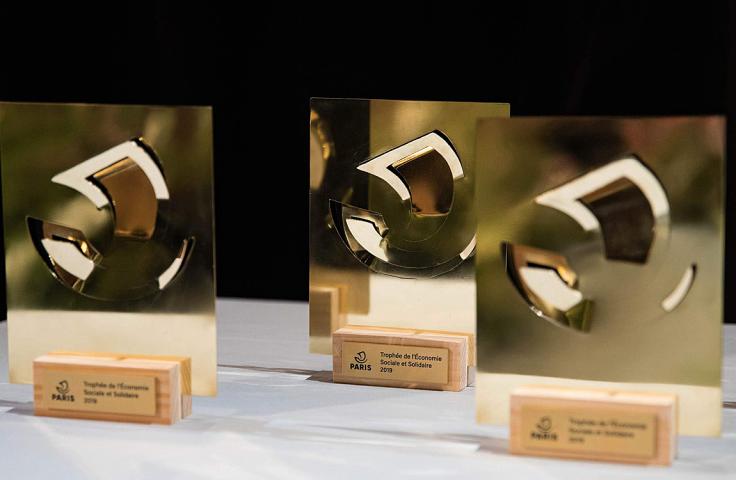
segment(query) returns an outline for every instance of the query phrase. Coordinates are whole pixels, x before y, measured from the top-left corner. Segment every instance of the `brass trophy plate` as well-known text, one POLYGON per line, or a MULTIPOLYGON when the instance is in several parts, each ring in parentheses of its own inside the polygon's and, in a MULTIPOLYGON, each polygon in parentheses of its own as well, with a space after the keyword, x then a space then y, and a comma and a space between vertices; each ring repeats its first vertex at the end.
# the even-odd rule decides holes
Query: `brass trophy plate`
POLYGON ((476 204, 479 223, 477 255, 478 347, 477 405, 479 421, 500 424, 508 422, 508 397, 514 388, 527 384, 651 391, 678 394, 680 433, 694 435, 716 435, 720 432, 724 240, 724 119, 720 117, 632 118, 567 118, 484 119, 478 124, 476 204))
POLYGON ((32 383, 32 361, 49 351, 109 351, 143 355, 168 355, 192 357, 192 394, 213 396, 216 392, 216 342, 214 302, 212 119, 209 107, 168 107, 0 103, 0 138, 7 289, 10 381, 32 383))
POLYGON ((473 205, 476 123, 480 118, 509 116, 509 104, 313 98, 311 102, 310 127, 310 350, 315 353, 332 353, 332 332, 344 327, 367 326, 394 329, 414 329, 475 334, 475 291, 473 257, 475 246, 475 220, 473 205))

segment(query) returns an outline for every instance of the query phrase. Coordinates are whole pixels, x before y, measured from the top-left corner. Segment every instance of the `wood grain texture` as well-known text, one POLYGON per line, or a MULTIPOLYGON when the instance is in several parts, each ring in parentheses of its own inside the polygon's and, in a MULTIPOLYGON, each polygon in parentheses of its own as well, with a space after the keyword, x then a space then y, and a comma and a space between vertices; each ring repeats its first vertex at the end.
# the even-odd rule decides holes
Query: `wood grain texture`
POLYGON ((309 306, 310 334, 315 335, 328 336, 333 332, 343 326, 345 314, 341 310, 341 304, 340 299, 345 298, 345 294, 341 291, 339 287, 327 286, 311 286, 309 290, 309 306))
POLYGON ((527 386, 515 389, 511 395, 510 430, 509 451, 514 454, 601 461, 658 465, 670 465, 675 457, 677 449, 677 397, 673 395, 600 389, 584 389, 543 386, 527 386), (656 418, 654 454, 649 457, 618 453, 614 451, 600 452, 585 451, 584 448, 561 451, 544 450, 527 448, 523 443, 523 436, 529 433, 522 426, 523 418, 522 411, 525 407, 538 411, 591 412, 595 415, 607 416, 626 415, 656 418))
POLYGON ((431 333, 405 329, 385 329, 374 327, 344 327, 333 333, 333 381, 337 383, 347 383, 382 386, 452 391, 461 391, 467 386, 468 358, 469 341, 467 335, 455 335, 444 333, 431 333), (393 346, 420 347, 448 349, 448 374, 446 383, 430 383, 422 381, 401 380, 378 378, 359 378, 347 371, 343 371, 343 347, 346 342, 374 344, 393 346))
POLYGON ((37 358, 34 362, 34 414, 44 416, 142 423, 173 424, 183 417, 182 407, 183 403, 180 366, 181 362, 177 360, 166 360, 112 356, 108 354, 95 354, 88 356, 67 352, 63 354, 45 355, 37 358), (58 372, 91 375, 109 375, 153 377, 156 385, 155 414, 151 416, 120 413, 62 410, 50 407, 48 397, 39 381, 44 372, 58 372))
POLYGON ((189 357, 162 355, 148 355, 128 354, 122 355, 106 352, 86 352, 64 351, 53 351, 48 355, 57 356, 77 356, 103 358, 114 360, 131 359, 136 359, 158 361, 171 361, 179 363, 180 383, 182 394, 182 419, 190 416, 192 412, 192 375, 191 358, 189 357))

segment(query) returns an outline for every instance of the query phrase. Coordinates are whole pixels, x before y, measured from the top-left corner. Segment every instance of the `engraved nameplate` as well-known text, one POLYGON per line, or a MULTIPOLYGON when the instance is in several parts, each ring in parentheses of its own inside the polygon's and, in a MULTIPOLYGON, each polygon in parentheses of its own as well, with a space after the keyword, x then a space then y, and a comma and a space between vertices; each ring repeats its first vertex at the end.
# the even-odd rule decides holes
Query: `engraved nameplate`
POLYGON ((183 418, 189 411, 190 400, 189 360, 176 357, 150 357, 92 353, 59 352, 41 356, 34 360, 34 414, 42 416, 149 423, 171 424, 183 418), (187 370, 182 374, 182 365, 187 370))
POLYGON ((622 410, 606 408, 559 408, 549 409, 524 406, 521 410, 522 420, 522 445, 528 449, 555 451, 576 451, 594 454, 609 454, 648 458, 653 458, 656 452, 656 431, 657 423, 655 415, 631 415, 622 410))
POLYGON ((676 440, 676 425, 675 419, 676 398, 670 395, 539 386, 516 389, 511 398, 511 420, 510 449, 512 453, 635 463, 670 464, 674 455, 676 440))
POLYGON ((379 378, 441 384, 446 384, 448 380, 448 367, 449 353, 447 348, 438 348, 367 343, 345 342, 343 345, 342 370, 360 378, 379 378))
POLYGON ((156 414, 156 381, 154 377, 146 376, 120 375, 107 375, 52 371, 44 371, 37 382, 41 384, 45 396, 44 400, 49 409, 56 410, 84 411, 123 414, 152 416, 156 414))
POLYGON ((468 350, 468 335, 440 334, 402 330, 363 329, 359 327, 344 327, 333 333, 333 381, 340 383, 353 383, 373 385, 457 391, 462 390, 467 384, 468 350))

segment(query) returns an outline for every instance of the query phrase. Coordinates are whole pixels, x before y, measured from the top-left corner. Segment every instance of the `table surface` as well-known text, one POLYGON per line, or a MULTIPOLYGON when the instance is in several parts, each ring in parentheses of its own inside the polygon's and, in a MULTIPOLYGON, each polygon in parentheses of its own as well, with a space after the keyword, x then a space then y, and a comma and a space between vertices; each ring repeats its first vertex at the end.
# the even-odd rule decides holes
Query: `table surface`
POLYGON ((194 398, 194 415, 171 427, 33 417, 31 386, 7 384, 6 323, 0 324, 0 479, 153 479, 346 478, 353 480, 388 474, 393 478, 530 478, 534 479, 715 478, 736 479, 736 326, 725 327, 724 394, 724 435, 720 438, 681 437, 679 456, 672 467, 647 467, 512 456, 507 453, 507 428, 477 425, 474 420, 474 388, 457 393, 331 384, 331 357, 307 353, 307 305, 303 303, 231 300, 218 301, 219 395, 215 398, 194 398))

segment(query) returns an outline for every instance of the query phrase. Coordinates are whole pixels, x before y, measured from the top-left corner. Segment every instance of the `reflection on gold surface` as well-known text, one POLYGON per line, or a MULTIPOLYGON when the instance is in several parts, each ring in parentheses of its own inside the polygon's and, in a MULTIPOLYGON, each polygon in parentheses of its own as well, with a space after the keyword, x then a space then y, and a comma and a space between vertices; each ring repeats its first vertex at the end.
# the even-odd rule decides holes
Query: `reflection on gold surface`
POLYGON ((12 323, 8 329, 8 342, 10 347, 9 370, 11 382, 32 383, 32 369, 28 367, 41 352, 50 352, 61 346, 76 352, 91 352, 96 348, 106 352, 119 352, 124 350, 128 354, 150 355, 152 351, 159 355, 187 356, 192 358, 192 390, 194 395, 215 395, 217 391, 216 360, 214 353, 214 340, 216 336, 216 326, 212 315, 205 313, 170 312, 148 313, 116 311, 74 311, 66 309, 53 310, 13 310, 12 323))
POLYGON ((310 163, 310 187, 315 189, 320 187, 324 179, 325 171, 327 167, 327 163, 334 154, 334 147, 328 125, 324 122, 314 110, 310 110, 310 158, 314 159, 310 163))
POLYGON ((598 383, 627 389, 652 386, 688 397, 680 406, 681 434, 718 434, 720 413, 723 250, 723 213, 724 121, 720 117, 628 119, 616 118, 526 118, 481 121, 478 128, 477 214, 479 219, 477 257, 479 390, 477 399, 479 418, 504 422, 506 413, 490 413, 504 406, 511 387, 525 383, 598 383), (581 336, 575 328, 565 328, 566 310, 578 300, 594 302, 595 308, 588 310, 587 333, 581 336), (540 258, 512 252, 520 246, 545 252, 540 258), (709 399, 699 405, 695 399, 698 391, 709 399), (540 313, 556 321, 540 321, 540 313))
POLYGON ((433 131, 392 149, 358 165, 357 169, 379 179, 395 193, 410 212, 410 220, 413 226, 411 244, 398 244, 396 236, 391 236, 393 230, 381 213, 329 199, 333 227, 340 238, 358 260, 374 272, 404 278, 430 278, 443 275, 457 267, 472 254, 475 240, 472 236, 467 243, 456 245, 455 250, 431 249, 437 245, 436 238, 451 211, 455 188, 453 182, 465 178, 462 163, 450 141, 438 131, 433 131))
MULTIPOLYGON (((310 129, 312 133, 310 144, 310 289, 336 288, 345 324, 474 333, 474 291, 472 257, 476 241, 472 202, 475 126, 478 118, 508 115, 508 105, 471 103, 362 100, 312 99, 310 129), (329 138, 328 147, 319 148, 320 139, 329 138)), ((324 308, 310 308, 310 347, 313 352, 329 353, 333 316, 324 314, 324 308)))
POLYGON ((27 223, 30 236, 39 254, 54 276, 63 284, 77 291, 81 290, 84 282, 89 276, 101 255, 87 240, 83 232, 75 229, 55 224, 31 217, 27 217, 27 223))
POLYGON ((196 396, 216 394, 216 353, 214 306, 211 115, 210 108, 78 105, 0 104, 0 156, 3 182, 10 369, 12 382, 32 382, 31 359, 54 350, 71 350, 191 356, 196 396))
POLYGON ((650 247, 654 240, 654 217, 650 206, 646 198, 638 188, 631 182, 625 179, 620 179, 603 188, 584 196, 580 200, 598 219, 603 237, 606 257, 613 260, 619 260, 637 263, 646 263, 650 247))
POLYGON ((139 166, 127 157, 97 172, 92 177, 100 183, 112 205, 115 218, 115 236, 138 238, 147 240, 151 238, 154 232, 158 208, 158 203, 152 186, 139 166))
POLYGON ((391 165, 410 191, 412 213, 419 216, 441 216, 450 214, 453 197, 453 180, 452 173, 444 157, 433 148, 427 147, 391 165))
POLYGON ((584 332, 589 332, 593 302, 584 298, 577 288, 577 276, 563 256, 544 250, 521 245, 512 245, 504 242, 501 246, 509 277, 519 292, 529 304, 530 308, 536 315, 552 321, 561 326, 569 327, 584 332))
MULTIPOLYGON (((154 235, 158 218, 158 201, 169 200, 169 192, 158 160, 152 148, 139 138, 116 146, 53 177, 52 181, 73 188, 86 196, 101 209, 108 205, 112 211, 113 231, 113 240, 119 248, 127 242, 148 242, 154 235), (127 156, 130 152, 136 152, 135 159, 127 156), (104 194, 104 200, 100 202, 97 197, 104 194)), ((99 252, 81 231, 29 217, 28 221, 29 233, 34 244, 55 277, 68 287, 83 295, 102 300, 125 299, 129 300, 154 294, 166 287, 187 266, 187 259, 195 243, 193 237, 181 240, 180 247, 168 265, 160 272, 154 272, 150 278, 130 275, 127 282, 118 281, 113 285, 105 286, 105 276, 113 275, 120 279, 124 277, 127 268, 115 267, 115 258, 111 261, 99 252), (94 255, 85 253, 87 249, 94 251, 94 255)), ((165 234, 159 234, 156 239, 159 243, 170 243, 165 234)), ((136 261, 135 256, 129 255, 126 261, 136 261)))
POLYGON ((658 179, 644 163, 636 155, 629 155, 623 159, 615 160, 565 184, 538 196, 536 202, 556 209, 572 217, 587 231, 601 230, 607 259, 645 263, 654 239, 656 221, 662 223, 666 226, 669 222, 670 207, 666 192, 658 179))

